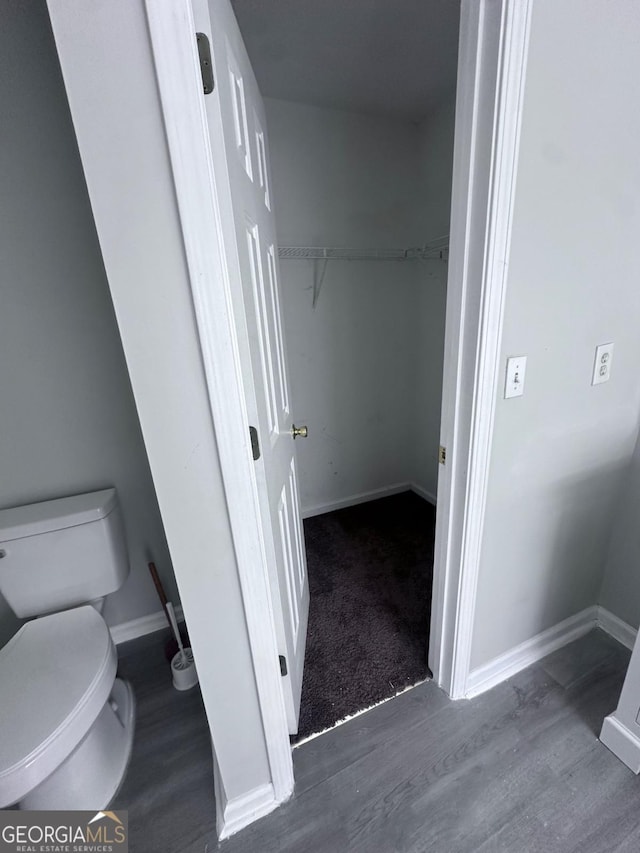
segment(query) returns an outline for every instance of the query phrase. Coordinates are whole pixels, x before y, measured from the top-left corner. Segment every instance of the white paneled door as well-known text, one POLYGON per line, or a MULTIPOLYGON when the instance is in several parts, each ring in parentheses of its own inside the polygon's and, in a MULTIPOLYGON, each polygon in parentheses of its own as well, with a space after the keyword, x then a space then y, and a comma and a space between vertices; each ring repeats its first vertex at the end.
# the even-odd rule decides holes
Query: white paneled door
POLYGON ((284 695, 290 732, 297 732, 309 603, 309 593, 293 434, 293 423, 280 306, 279 267, 271 189, 264 105, 229 0, 193 0, 196 29, 209 38, 215 89, 205 99, 216 191, 222 201, 219 209, 233 212, 221 226, 224 233, 225 260, 237 334, 237 344, 245 389, 247 424, 256 428, 260 454, 254 463, 265 559, 269 568, 284 695))

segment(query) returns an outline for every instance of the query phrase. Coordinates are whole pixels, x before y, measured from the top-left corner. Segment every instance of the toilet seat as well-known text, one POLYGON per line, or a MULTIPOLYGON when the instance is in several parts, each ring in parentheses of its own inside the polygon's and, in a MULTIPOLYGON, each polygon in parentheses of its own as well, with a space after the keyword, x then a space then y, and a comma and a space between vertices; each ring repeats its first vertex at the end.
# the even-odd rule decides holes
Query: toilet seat
POLYGON ((51 774, 70 754, 84 738, 106 703, 114 684, 117 665, 116 651, 106 623, 92 606, 83 606, 27 622, 0 652, 0 808, 16 803, 51 774))

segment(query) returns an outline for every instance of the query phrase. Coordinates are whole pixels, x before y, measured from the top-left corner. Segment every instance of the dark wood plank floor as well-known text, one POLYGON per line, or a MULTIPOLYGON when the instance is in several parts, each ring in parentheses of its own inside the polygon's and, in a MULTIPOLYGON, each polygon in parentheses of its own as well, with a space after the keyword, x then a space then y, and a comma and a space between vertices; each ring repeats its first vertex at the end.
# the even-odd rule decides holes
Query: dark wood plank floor
MULTIPOLYGON (((287 805, 220 845, 223 853, 338 853, 354 851, 365 853, 556 853, 625 853, 640 850, 640 781, 597 741, 602 718, 615 707, 630 654, 601 631, 595 631, 475 700, 451 703, 433 683, 423 684, 295 750, 296 795, 287 805)), ((129 808, 133 853, 209 853, 217 848, 214 830, 208 740, 202 712, 193 701, 191 724, 187 724, 183 706, 183 732, 171 730, 177 705, 161 710, 165 701, 176 697, 151 698, 157 687, 150 686, 148 699, 140 698, 140 718, 134 763, 118 804, 129 808)), ((140 681, 139 692, 149 671, 143 662, 130 669, 140 681)))
POLYGON ((172 687, 170 667, 164 656, 164 643, 169 633, 160 632, 120 646, 118 675, 131 681, 136 697, 136 726, 132 758, 127 775, 113 805, 114 809, 127 809, 129 813, 129 845, 131 853, 176 853, 204 834, 215 837, 215 809, 211 741, 199 687, 180 693, 172 687))

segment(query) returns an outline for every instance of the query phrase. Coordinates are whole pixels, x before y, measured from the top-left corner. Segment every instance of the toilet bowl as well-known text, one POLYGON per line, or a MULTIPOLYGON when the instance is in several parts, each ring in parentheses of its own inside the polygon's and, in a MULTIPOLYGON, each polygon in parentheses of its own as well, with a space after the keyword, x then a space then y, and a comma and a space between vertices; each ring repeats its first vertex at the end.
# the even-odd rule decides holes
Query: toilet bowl
POLYGON ((94 608, 85 606, 27 622, 0 652, 0 807, 15 805, 27 809, 100 809, 106 807, 115 794, 126 769, 132 746, 134 705, 131 690, 116 677, 117 656, 107 625, 94 608))
POLYGON ((0 588, 18 616, 40 616, 25 623, 0 651, 0 808, 105 810, 115 795, 126 773, 133 742, 135 702, 130 686, 116 677, 117 653, 107 626, 95 603, 121 585, 128 572, 122 525, 113 488, 109 490, 0 512, 0 588), (44 565, 34 559, 44 556, 44 565))

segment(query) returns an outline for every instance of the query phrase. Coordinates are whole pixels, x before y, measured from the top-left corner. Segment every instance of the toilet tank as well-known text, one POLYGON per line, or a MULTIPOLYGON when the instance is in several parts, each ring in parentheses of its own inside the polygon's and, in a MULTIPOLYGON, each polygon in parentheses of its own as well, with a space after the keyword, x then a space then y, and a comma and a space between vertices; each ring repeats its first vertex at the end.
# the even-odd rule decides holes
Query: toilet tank
POLYGON ((123 523, 115 488, 7 509, 0 511, 0 590, 17 617, 26 618, 71 608, 112 593, 121 586, 128 575, 129 565, 123 523))

